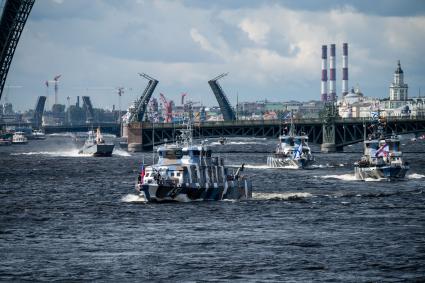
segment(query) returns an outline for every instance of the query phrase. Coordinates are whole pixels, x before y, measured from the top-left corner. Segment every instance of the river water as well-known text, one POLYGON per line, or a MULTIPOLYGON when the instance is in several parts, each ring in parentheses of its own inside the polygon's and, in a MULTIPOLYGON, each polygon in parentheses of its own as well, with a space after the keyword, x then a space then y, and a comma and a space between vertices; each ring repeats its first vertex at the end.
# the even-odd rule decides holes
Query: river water
POLYGON ((233 201, 151 204, 140 203, 134 193, 134 182, 142 160, 148 165, 152 159, 152 152, 130 154, 118 149, 111 158, 96 158, 77 155, 78 151, 68 136, 50 135, 46 141, 30 141, 29 145, 0 147, 0 281, 107 281, 111 282, 146 281, 174 281, 292 282, 324 281, 333 282, 425 281, 425 142, 412 142, 407 138, 403 140, 406 161, 412 165, 405 181, 396 182, 356 181, 353 176, 353 162, 361 156, 361 144, 345 148, 345 153, 321 154, 313 144, 317 163, 312 170, 271 169, 265 166, 267 153, 273 150, 276 141, 261 139, 232 139, 224 146, 212 141, 212 147, 228 164, 236 167, 243 163, 247 163, 245 173, 253 182, 254 199, 246 201, 233 201))

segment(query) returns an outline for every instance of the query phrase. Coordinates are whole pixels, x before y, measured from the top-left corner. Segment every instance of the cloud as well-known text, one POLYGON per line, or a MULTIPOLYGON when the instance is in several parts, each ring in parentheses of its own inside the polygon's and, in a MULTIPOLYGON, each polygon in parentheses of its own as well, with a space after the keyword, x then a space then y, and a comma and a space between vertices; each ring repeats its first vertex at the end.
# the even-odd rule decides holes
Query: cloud
MULTIPOLYGON (((134 88, 134 93, 126 93, 122 103, 129 103, 143 91, 146 82, 137 76, 137 72, 145 72, 159 80, 158 91, 164 92, 169 98, 177 100, 181 91, 188 91, 194 100, 200 100, 209 105, 217 103, 207 83, 209 79, 223 72, 229 72, 222 85, 233 102, 238 92, 240 101, 251 101, 266 97, 277 101, 293 99, 306 100, 319 98, 320 86, 321 45, 337 43, 337 90, 340 86, 341 46, 343 42, 349 42, 349 72, 350 86, 358 83, 366 95, 383 97, 388 95, 388 86, 391 81, 396 62, 400 58, 410 87, 417 89, 423 81, 417 80, 425 75, 425 60, 422 55, 425 44, 425 16, 412 13, 400 16, 365 13, 365 6, 328 1, 323 5, 305 3, 296 5, 291 2, 250 1, 245 5, 245 1, 229 4, 225 0, 208 4, 190 1, 91 1, 75 0, 65 1, 59 6, 51 1, 36 2, 18 45, 9 74, 7 83, 11 85, 24 85, 22 89, 10 90, 10 99, 21 109, 32 107, 38 95, 44 94, 43 82, 57 74, 63 74, 60 92, 61 99, 69 95, 73 99, 81 93, 75 93, 75 86, 124 86, 134 88)), ((117 103, 116 93, 92 93, 93 104, 108 106, 117 103)))
POLYGON ((243 19, 239 24, 238 26, 248 35, 249 39, 259 44, 266 44, 266 38, 270 30, 270 27, 266 23, 249 19, 243 19))

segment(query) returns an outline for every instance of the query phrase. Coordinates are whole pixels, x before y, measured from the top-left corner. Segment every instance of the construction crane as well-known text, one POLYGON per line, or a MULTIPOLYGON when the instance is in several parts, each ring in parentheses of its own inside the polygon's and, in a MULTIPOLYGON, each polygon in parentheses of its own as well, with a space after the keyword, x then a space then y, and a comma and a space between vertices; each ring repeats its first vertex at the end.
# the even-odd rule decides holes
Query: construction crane
POLYGON ((184 105, 184 99, 186 95, 187 97, 187 93, 182 93, 181 96, 181 105, 184 105))
POLYGON ((57 104, 58 102, 58 85, 59 79, 61 76, 62 75, 58 75, 56 76, 55 76, 53 80, 54 80, 55 86, 54 84, 55 96, 54 104, 57 104))
POLYGON ((171 123, 173 118, 172 113, 172 102, 171 100, 167 101, 167 100, 163 94, 161 92, 160 94, 160 98, 163 103, 165 110, 165 122, 167 123, 171 123))
POLYGON ((61 76, 62 75, 57 75, 52 79, 54 80, 48 81, 50 80, 45 81, 46 89, 46 95, 48 98, 48 92, 49 84, 52 83, 54 84, 55 97, 54 98, 54 104, 57 104, 58 102, 58 87, 59 79, 61 76))

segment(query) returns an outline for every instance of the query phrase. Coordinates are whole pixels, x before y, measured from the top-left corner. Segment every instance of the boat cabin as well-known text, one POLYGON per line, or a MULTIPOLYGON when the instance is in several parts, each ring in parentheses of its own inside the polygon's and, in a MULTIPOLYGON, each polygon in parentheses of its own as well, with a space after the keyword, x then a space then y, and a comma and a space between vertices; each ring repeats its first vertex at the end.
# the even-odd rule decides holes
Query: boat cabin
POLYGON ((377 139, 369 140, 364 141, 364 155, 369 158, 371 163, 384 163, 382 162, 391 163, 402 163, 402 153, 400 149, 400 139, 393 137, 389 139, 385 139, 375 140, 377 139))
POLYGON ((304 146, 308 146, 308 136, 288 136, 284 135, 286 136, 280 136, 279 139, 283 147, 284 146, 295 146, 297 147, 302 144, 304 146))

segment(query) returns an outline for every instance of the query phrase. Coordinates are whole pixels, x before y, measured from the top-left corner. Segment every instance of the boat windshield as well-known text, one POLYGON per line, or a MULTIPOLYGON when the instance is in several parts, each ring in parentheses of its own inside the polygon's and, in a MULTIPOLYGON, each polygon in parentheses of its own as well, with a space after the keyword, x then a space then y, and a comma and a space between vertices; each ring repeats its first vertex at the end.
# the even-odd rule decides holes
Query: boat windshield
POLYGON ((281 138, 281 142, 291 146, 294 146, 295 142, 294 144, 294 139, 291 137, 283 137, 285 138, 281 138))
POLYGON ((182 158, 183 154, 183 153, 181 149, 160 149, 158 152, 158 153, 161 158, 174 159, 178 159, 182 158))
POLYGON ((400 141, 395 141, 389 140, 391 141, 387 141, 387 143, 389 146, 389 150, 392 151, 396 152, 400 150, 400 141))

